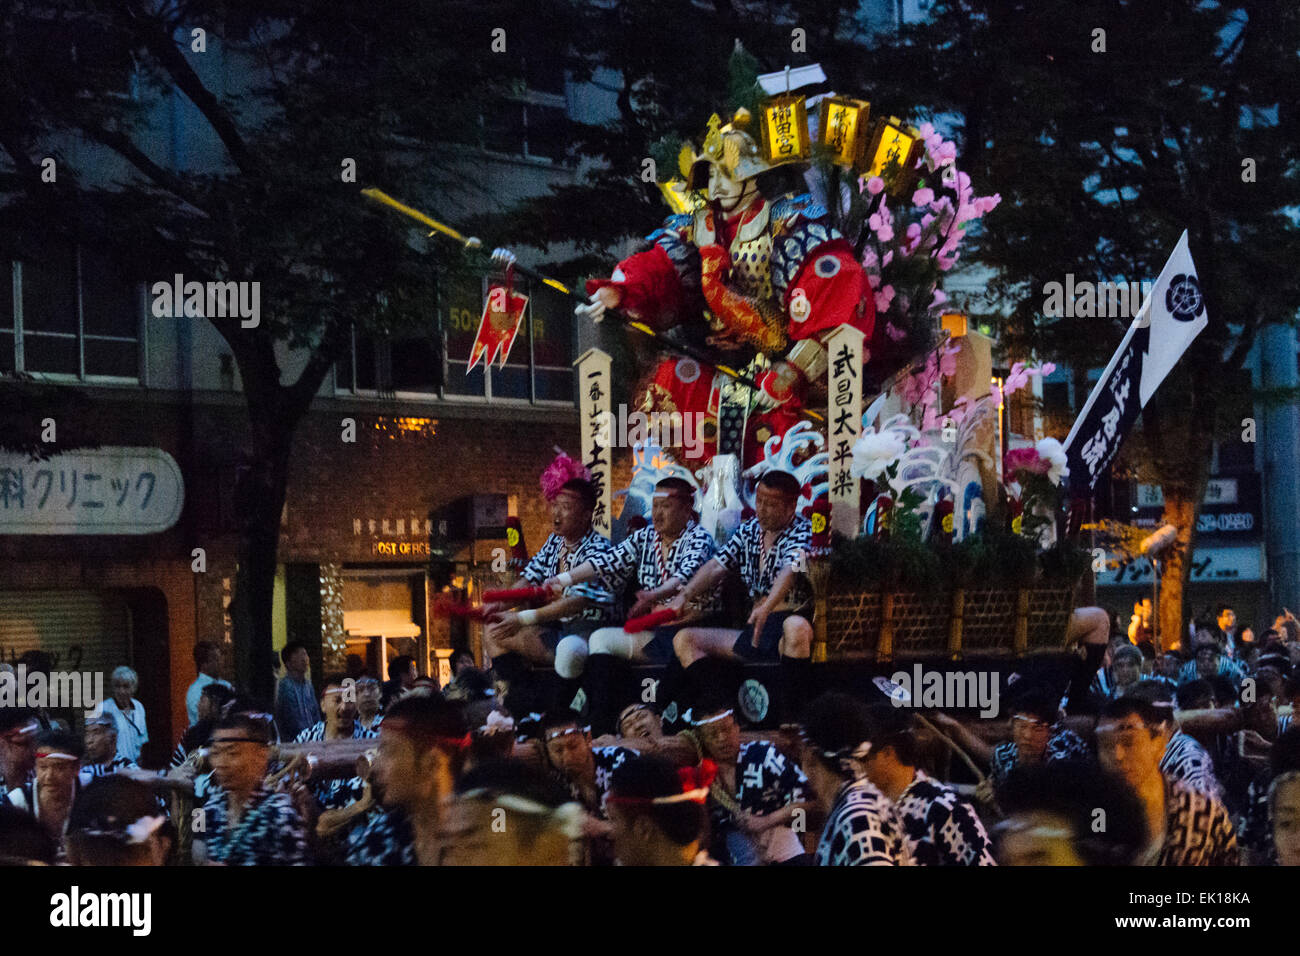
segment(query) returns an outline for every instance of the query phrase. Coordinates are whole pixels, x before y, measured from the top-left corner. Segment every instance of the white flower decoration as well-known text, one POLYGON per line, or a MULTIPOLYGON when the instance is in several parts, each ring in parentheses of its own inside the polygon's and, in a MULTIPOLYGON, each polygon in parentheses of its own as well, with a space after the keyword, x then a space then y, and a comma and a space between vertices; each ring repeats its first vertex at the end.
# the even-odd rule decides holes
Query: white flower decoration
POLYGON ((906 444, 901 436, 891 430, 882 432, 864 432, 852 448, 852 472, 855 476, 870 480, 878 478, 890 465, 899 460, 906 451, 906 444))
POLYGON ((1044 438, 1036 443, 1035 449, 1039 456, 1051 464, 1047 476, 1053 484, 1060 484, 1063 479, 1069 476, 1069 470, 1067 466, 1067 455, 1062 445, 1056 438, 1044 438))

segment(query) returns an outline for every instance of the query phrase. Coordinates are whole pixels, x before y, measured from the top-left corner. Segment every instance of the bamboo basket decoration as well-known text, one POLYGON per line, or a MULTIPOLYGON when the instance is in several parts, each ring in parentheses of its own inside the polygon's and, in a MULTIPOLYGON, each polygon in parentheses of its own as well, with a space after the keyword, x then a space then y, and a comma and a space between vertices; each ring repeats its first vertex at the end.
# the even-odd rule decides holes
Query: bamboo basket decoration
POLYGON ((979 589, 932 592, 843 592, 818 598, 816 606, 815 640, 824 642, 826 660, 846 661, 859 660, 889 661, 896 657, 946 655, 955 659, 968 653, 1022 654, 1061 647, 1072 610, 1073 588, 1065 586, 1016 589, 979 589))

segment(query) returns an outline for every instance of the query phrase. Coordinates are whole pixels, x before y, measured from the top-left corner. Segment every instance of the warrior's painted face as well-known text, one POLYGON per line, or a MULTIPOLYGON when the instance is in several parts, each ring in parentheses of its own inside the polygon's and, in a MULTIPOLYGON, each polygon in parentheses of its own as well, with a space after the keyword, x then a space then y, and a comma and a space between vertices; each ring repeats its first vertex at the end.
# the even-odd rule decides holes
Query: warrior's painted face
POLYGON ((719 164, 713 163, 710 167, 707 195, 710 200, 718 203, 723 212, 730 213, 748 206, 758 195, 757 187, 752 179, 741 181, 730 178, 719 164))

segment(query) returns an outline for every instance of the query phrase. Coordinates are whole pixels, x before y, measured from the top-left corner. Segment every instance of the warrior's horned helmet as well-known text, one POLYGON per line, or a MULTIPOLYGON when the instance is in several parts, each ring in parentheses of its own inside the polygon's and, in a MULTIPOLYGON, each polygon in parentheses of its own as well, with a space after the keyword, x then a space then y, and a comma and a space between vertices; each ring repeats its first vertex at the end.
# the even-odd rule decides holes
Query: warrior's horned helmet
POLYGON ((742 108, 735 112, 730 123, 722 127, 718 114, 711 116, 701 152, 696 153, 690 144, 684 146, 679 159, 682 173, 687 177, 687 188, 693 190, 707 188, 710 165, 718 164, 728 178, 737 181, 748 180, 772 168, 763 158, 757 143, 745 129, 752 119, 749 110, 742 108))

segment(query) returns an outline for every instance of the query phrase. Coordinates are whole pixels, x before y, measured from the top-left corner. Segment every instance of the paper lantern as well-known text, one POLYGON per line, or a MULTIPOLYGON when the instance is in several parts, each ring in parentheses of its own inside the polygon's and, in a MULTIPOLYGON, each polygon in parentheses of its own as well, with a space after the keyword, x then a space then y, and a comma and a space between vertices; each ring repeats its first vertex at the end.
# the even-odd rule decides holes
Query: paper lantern
POLYGON ((819 143, 828 150, 831 162, 847 168, 858 168, 862 167, 867 139, 870 104, 866 101, 842 97, 822 99, 820 106, 819 133, 819 143))
POLYGON ((807 121, 805 97, 790 95, 771 99, 762 109, 761 135, 763 158, 771 165, 808 160, 810 153, 810 140, 807 121))

